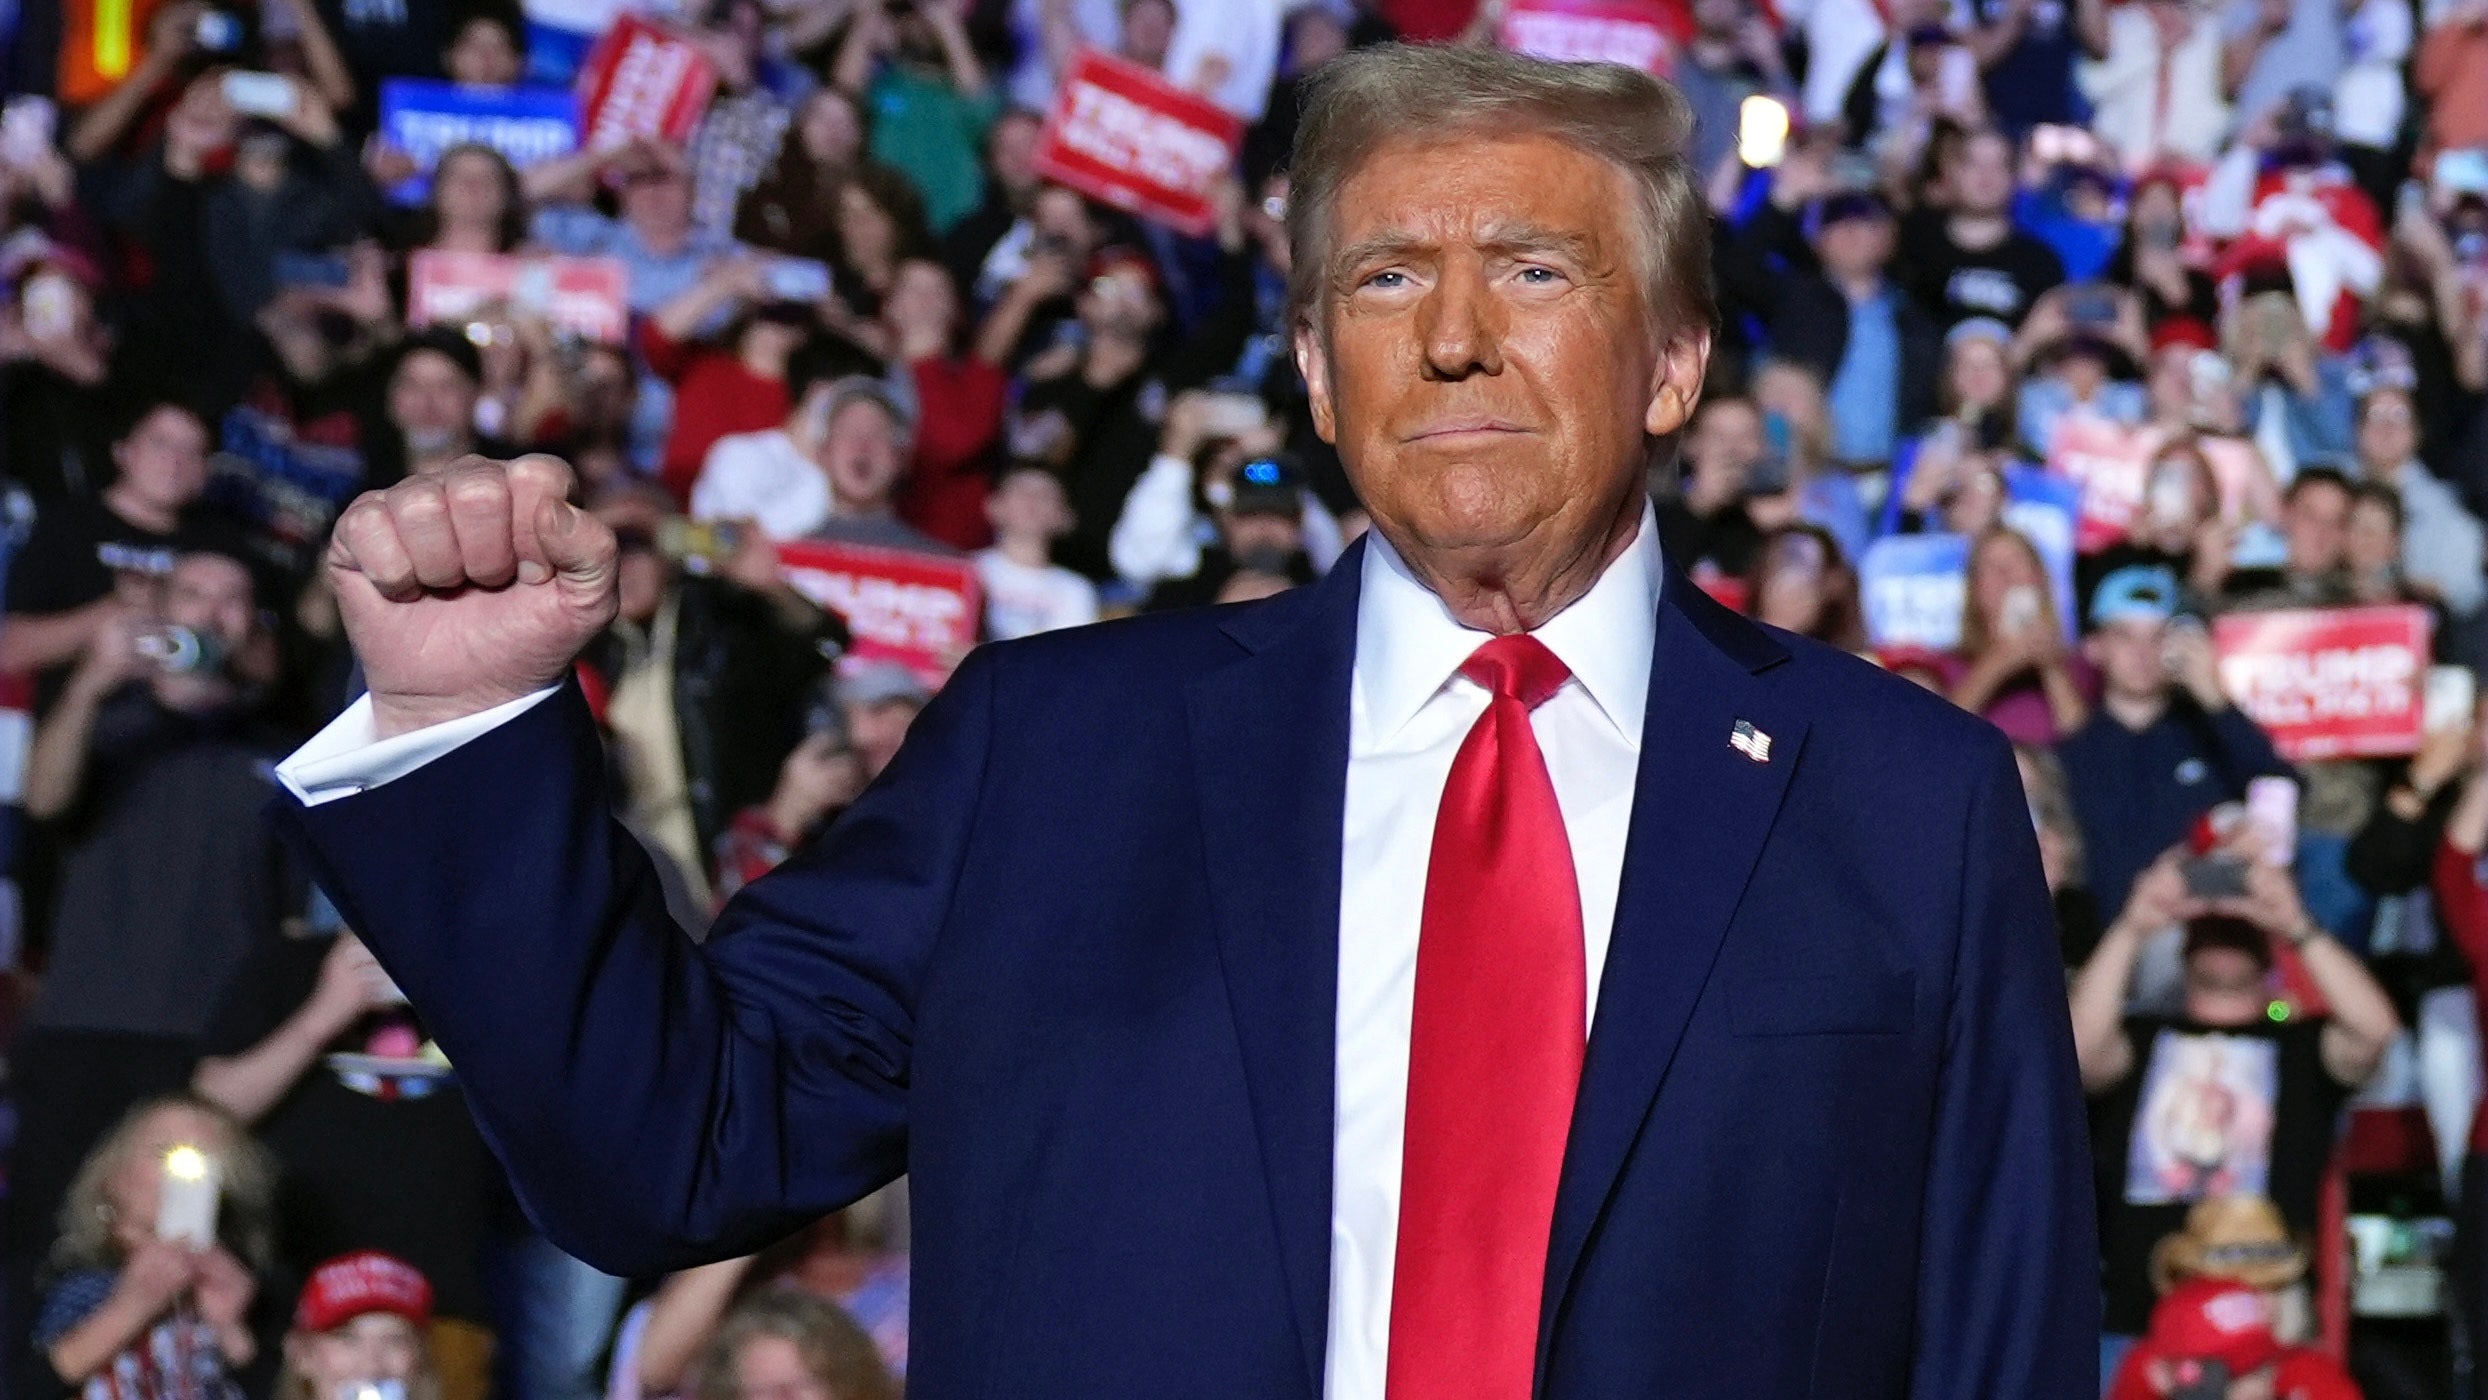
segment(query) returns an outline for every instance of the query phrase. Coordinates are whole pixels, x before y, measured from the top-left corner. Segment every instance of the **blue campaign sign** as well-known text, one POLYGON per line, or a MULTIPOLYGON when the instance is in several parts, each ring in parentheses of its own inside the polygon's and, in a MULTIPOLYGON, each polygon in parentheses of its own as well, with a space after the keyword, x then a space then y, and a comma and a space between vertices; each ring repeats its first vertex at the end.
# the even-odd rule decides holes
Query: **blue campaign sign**
POLYGON ((2079 635, 2079 620, 2075 604, 2074 577, 2081 489, 2078 483, 2035 467, 2016 465, 2005 469, 2006 499, 2003 521, 2030 539, 2048 573, 2059 618, 2069 639, 2079 635))
POLYGON ((412 157, 422 174, 389 191, 392 198, 402 203, 419 203, 427 196, 429 176, 444 152, 460 144, 481 144, 497 151, 520 169, 573 152, 579 145, 577 99, 569 89, 548 87, 478 88, 431 80, 388 79, 380 85, 379 134, 384 141, 412 157))
POLYGON ((1948 652, 1958 645, 1969 543, 1965 537, 1951 534, 1888 535, 1869 546, 1859 566, 1859 582, 1870 639, 1876 647, 1913 646, 1948 652))

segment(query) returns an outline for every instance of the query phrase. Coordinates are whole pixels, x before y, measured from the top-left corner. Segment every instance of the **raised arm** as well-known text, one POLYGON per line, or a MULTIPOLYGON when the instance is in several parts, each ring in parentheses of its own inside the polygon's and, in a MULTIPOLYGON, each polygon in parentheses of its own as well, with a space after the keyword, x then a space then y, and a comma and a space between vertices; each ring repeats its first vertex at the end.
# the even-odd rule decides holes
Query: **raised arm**
POLYGON ((611 817, 602 744, 577 688, 564 682, 578 649, 613 617, 615 545, 609 530, 563 501, 571 477, 549 458, 473 463, 360 499, 341 522, 328 567, 372 695, 279 771, 298 794, 280 813, 342 911, 409 996, 454 1064, 484 1132, 509 1166, 520 1197, 557 1245, 610 1272, 645 1275, 751 1250, 880 1186, 903 1169, 916 993, 963 856, 990 733, 987 668, 973 656, 925 712, 892 767, 822 841, 733 900, 703 945, 670 922, 648 855, 611 817), (426 743, 425 726, 476 723, 501 721, 426 762, 391 752, 426 743))

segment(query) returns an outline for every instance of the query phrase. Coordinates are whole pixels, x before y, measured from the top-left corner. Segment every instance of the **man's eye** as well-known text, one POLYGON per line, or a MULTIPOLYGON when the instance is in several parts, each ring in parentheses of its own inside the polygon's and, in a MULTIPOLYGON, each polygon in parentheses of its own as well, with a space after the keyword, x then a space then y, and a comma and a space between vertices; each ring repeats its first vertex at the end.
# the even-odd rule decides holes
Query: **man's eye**
POLYGON ((1519 276, 1526 282, 1532 285, 1549 285, 1560 279, 1560 274, 1553 269, 1541 266, 1527 266, 1520 269, 1519 276))
POLYGON ((1394 290, 1406 283, 1406 274, 1395 270, 1384 270, 1370 275, 1365 280, 1364 285, 1384 290, 1394 290))

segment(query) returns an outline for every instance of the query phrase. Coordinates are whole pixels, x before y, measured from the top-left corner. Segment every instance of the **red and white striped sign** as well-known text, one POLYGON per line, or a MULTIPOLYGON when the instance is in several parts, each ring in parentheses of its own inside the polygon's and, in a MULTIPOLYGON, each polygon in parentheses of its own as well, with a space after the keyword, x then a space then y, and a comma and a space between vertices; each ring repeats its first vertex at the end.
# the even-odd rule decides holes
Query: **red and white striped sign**
POLYGON ((637 16, 622 15, 591 50, 580 74, 582 147, 602 151, 639 138, 678 144, 687 141, 714 94, 718 76, 712 62, 695 44, 637 16))

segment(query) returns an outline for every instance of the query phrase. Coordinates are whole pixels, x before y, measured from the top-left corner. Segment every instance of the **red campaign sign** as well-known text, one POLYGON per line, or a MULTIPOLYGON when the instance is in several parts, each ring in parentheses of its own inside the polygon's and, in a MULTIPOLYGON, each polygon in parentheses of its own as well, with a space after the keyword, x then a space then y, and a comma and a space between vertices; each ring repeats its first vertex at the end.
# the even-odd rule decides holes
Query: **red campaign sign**
POLYGON ((1689 6, 1650 0, 1513 0, 1502 21, 1497 40, 1505 50, 1550 60, 1572 62, 1612 62, 1664 77, 1672 71, 1676 50, 1690 33, 1689 6))
POLYGON ((906 666, 936 689, 977 640, 982 613, 979 580, 971 559, 823 542, 779 543, 777 549, 787 581, 800 593, 844 618, 854 639, 848 656, 858 661, 894 661, 906 666))
POLYGON ((618 344, 624 340, 628 322, 628 269, 617 258, 535 257, 422 250, 409 259, 408 321, 415 326, 465 322, 499 303, 511 312, 538 317, 553 327, 599 343, 618 344))
POLYGON ((617 18, 585 58, 579 79, 582 150, 603 150, 642 138, 679 144, 687 141, 714 93, 718 79, 714 65, 696 45, 645 19, 625 14, 617 18))
POLYGON ((1036 161, 1039 174, 1104 202, 1196 237, 1210 232, 1216 222, 1211 193, 1219 179, 1234 169, 1243 135, 1240 119, 1203 96, 1178 88, 1151 70, 1094 50, 1083 50, 1062 82, 1046 122, 1036 161))
POLYGON ((2093 553, 2123 539, 2143 500, 2149 469, 2156 455, 2157 437, 2150 430, 2125 426, 2080 413, 2070 413, 2060 421, 2051 440, 2048 469, 2079 484, 2082 491, 2076 546, 2078 553, 2093 553))
POLYGON ((2415 753, 2422 734, 2424 681, 2430 654, 2430 618, 2424 607, 2393 606, 2229 614, 2214 621, 2213 637, 2223 687, 2237 706, 2269 734, 2279 752, 2293 761, 2415 753))

